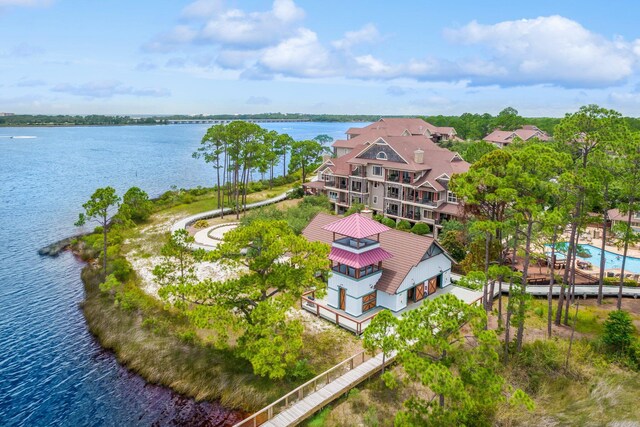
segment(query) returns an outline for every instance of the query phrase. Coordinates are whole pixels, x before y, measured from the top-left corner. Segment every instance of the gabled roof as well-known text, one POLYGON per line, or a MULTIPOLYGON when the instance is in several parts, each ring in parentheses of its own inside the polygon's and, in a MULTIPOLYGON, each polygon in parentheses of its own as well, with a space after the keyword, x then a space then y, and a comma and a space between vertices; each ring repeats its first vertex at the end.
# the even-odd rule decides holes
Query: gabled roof
POLYGON ((390 228, 359 213, 354 213, 354 214, 347 216, 323 227, 323 229, 331 232, 358 239, 365 238, 374 235, 386 232, 391 230, 390 228))
MULTIPOLYGON (((393 257, 383 262, 383 272, 375 287, 378 290, 391 294, 395 294, 410 270, 421 262, 431 247, 435 245, 450 259, 454 262, 450 256, 432 237, 422 236, 398 230, 392 229, 380 235, 380 246, 393 255, 393 257)), ((331 244, 333 236, 331 232, 324 229, 325 226, 335 221, 335 216, 323 213, 318 213, 302 233, 309 241, 318 241, 331 244)))
POLYGON ((486 141, 501 144, 499 145, 509 144, 517 137, 525 141, 533 138, 537 138, 543 141, 550 140, 549 135, 532 125, 524 125, 522 128, 511 131, 495 130, 482 139, 486 141))

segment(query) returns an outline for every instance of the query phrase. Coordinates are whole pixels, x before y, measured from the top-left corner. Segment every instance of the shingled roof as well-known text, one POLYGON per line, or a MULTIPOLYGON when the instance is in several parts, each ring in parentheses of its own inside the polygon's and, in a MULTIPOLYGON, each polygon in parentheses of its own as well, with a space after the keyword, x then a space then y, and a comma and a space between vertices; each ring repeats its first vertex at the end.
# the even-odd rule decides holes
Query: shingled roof
MULTIPOLYGON (((397 230, 391 229, 387 232, 380 234, 380 246, 394 256, 383 262, 383 272, 375 288, 389 294, 395 294, 404 279, 413 267, 418 265, 430 247, 435 243, 441 249, 445 255, 451 259, 444 249, 431 237, 423 236, 397 230)), ((332 244, 333 233, 323 228, 336 221, 336 217, 325 213, 318 213, 302 233, 309 241, 317 241, 332 244)))
POLYGON ((334 221, 334 222, 323 227, 322 229, 335 233, 354 238, 359 239, 386 232, 392 229, 359 213, 355 213, 344 218, 334 221))

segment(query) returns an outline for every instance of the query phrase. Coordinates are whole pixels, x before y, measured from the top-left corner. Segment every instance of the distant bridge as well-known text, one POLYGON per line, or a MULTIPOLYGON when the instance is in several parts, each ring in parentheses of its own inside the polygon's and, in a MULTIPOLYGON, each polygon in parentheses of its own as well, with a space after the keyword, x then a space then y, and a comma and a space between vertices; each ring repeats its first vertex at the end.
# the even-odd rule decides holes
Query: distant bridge
POLYGON ((167 120, 167 124, 227 124, 233 121, 244 121, 252 123, 264 123, 287 122, 306 122, 311 121, 308 119, 183 119, 179 120, 167 120))

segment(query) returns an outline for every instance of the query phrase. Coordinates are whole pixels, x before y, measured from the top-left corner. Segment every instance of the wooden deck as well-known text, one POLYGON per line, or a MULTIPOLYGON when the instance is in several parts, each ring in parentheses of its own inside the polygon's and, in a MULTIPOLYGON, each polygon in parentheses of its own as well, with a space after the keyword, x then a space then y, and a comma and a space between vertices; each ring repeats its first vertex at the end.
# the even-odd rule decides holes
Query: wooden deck
MULTIPOLYGON (((366 359, 366 354, 362 352, 344 361, 310 381, 304 384, 282 398, 235 425, 234 427, 255 427, 259 426, 276 427, 297 425, 331 402, 347 392, 382 369, 383 365, 383 354, 366 359)), ((384 366, 389 364, 394 360, 395 354, 385 359, 384 366)))

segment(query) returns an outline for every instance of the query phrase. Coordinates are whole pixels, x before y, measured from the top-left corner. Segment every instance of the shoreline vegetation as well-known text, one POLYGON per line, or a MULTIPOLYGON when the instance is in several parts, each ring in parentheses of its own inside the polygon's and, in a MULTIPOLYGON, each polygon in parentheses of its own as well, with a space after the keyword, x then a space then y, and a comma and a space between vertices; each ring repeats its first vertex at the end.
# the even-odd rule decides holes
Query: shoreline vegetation
MULTIPOLYGON (((215 208, 217 204, 216 188, 190 190, 176 190, 167 192, 153 202, 153 212, 147 220, 126 228, 112 225, 109 229, 109 272, 117 276, 119 283, 115 288, 105 287, 101 259, 102 230, 98 227, 93 233, 76 239, 72 242, 71 251, 87 263, 81 272, 85 290, 85 299, 81 305, 89 330, 104 348, 113 351, 119 362, 151 383, 165 386, 182 395, 201 401, 218 401, 236 415, 245 415, 260 408, 356 351, 358 344, 356 338, 334 326, 326 325, 319 327, 313 324, 317 319, 303 318, 302 322, 311 324, 302 336, 306 344, 303 355, 306 362, 304 368, 295 375, 276 380, 254 374, 251 363, 235 354, 230 348, 218 348, 212 342, 213 331, 195 326, 185 314, 146 292, 144 280, 127 260, 132 257, 149 258, 159 253, 160 247, 169 235, 169 228, 177 218, 215 208)), ((279 179, 271 189, 252 191, 247 195, 250 202, 267 199, 294 187, 299 174, 279 179)), ((285 209, 299 200, 286 201, 269 209, 285 209)), ((223 222, 233 221, 232 216, 215 220, 223 222)))

